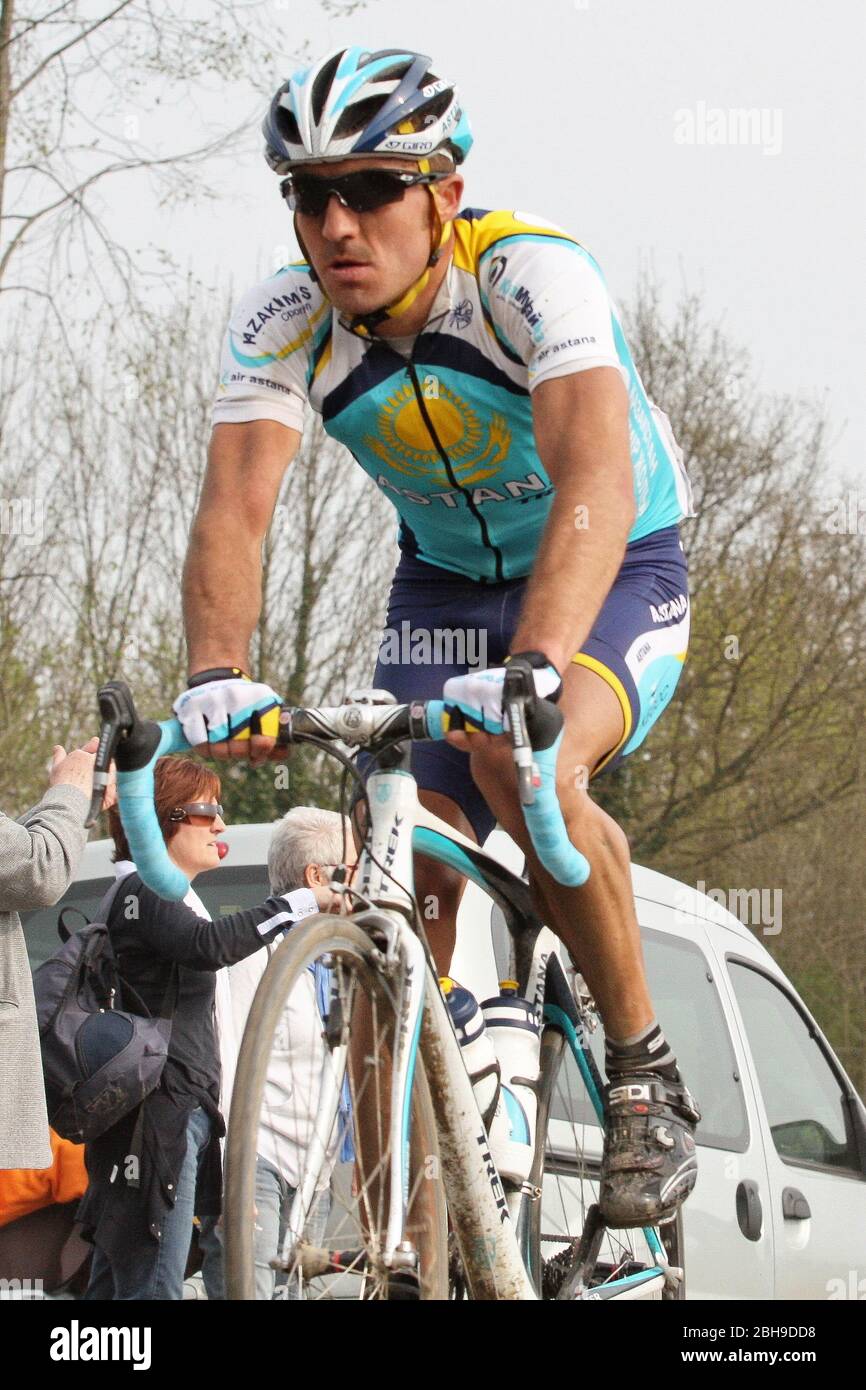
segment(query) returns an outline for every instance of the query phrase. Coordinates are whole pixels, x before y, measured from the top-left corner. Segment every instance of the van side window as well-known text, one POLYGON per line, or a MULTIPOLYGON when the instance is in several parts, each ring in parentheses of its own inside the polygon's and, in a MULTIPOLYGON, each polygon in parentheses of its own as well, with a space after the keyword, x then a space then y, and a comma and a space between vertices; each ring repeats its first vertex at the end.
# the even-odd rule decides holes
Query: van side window
MULTIPOLYGON (((57 929, 59 912, 66 906, 79 909, 87 920, 92 920, 97 907, 111 883, 111 878, 80 880, 72 884, 59 902, 51 907, 22 912, 21 917, 31 970, 36 969, 62 945, 57 929)), ((253 864, 222 867, 199 874, 194 889, 213 918, 261 904, 270 892, 267 867, 253 864)), ((67 924, 74 930, 84 925, 84 919, 74 918, 70 912, 67 924)))
MULTIPOLYGON (((698 945, 647 929, 641 929, 650 990, 659 1020, 679 1062, 686 1083, 697 1101, 703 1117, 697 1131, 698 1145, 745 1153, 749 1143, 748 1122, 736 1060, 711 967, 698 945)), ((567 1064, 567 1084, 561 1086, 552 1106, 553 1117, 579 1124, 596 1124, 575 1064, 569 1052, 567 1064)), ((600 1026, 591 1039, 592 1050, 604 1076, 603 1061, 604 1049, 603 1030, 600 1026)))
POLYGON ((843 1083, 825 1055, 808 1020, 787 993, 762 970, 730 957, 728 968, 750 1045, 773 1140, 779 1156, 788 1162, 859 1171, 856 1151, 843 1104, 843 1083))
POLYGON ((197 877, 194 884, 195 890, 213 919, 261 904, 268 896, 270 892, 267 868, 263 865, 229 865, 206 871, 197 877))
POLYGON ((31 970, 35 970, 56 951, 62 944, 58 929, 58 921, 62 908, 70 907, 66 920, 67 927, 74 931, 85 925, 85 921, 92 921, 97 908, 113 880, 113 878, 91 879, 72 884, 59 902, 49 907, 24 911, 20 913, 31 970), (73 908, 84 915, 79 917, 72 913, 73 908))

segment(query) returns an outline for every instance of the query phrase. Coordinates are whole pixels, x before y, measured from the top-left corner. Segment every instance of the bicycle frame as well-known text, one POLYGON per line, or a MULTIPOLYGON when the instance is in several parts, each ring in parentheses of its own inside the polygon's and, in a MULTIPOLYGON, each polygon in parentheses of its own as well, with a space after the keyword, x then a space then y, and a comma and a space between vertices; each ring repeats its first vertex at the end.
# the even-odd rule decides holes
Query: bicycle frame
MULTIPOLYGON (((382 951, 382 969, 397 982, 396 1010, 399 1023, 392 1062, 390 1122, 390 1196, 383 1262, 387 1268, 403 1269, 416 1258, 404 1241, 409 1199, 410 1098, 416 1058, 420 1047, 430 1088, 439 1136, 445 1195, 472 1299, 535 1301, 540 1297, 527 1266, 527 1203, 540 1200, 542 1189, 505 1190, 491 1155, 488 1138, 438 980, 413 927, 413 853, 420 850, 451 866, 490 891, 482 866, 504 872, 489 855, 420 805, 415 780, 406 767, 397 766, 372 773, 366 781, 371 819, 355 873, 355 889, 368 905, 352 914, 357 924, 371 928, 382 951)), ((544 1002, 548 963, 556 951, 556 936, 541 924, 527 936, 520 973, 527 981, 524 992, 540 1020, 559 1029, 577 1059, 583 1080, 600 1122, 604 1111, 601 1095, 576 1028, 574 1011, 544 1002)), ((662 1285, 669 1263, 655 1231, 649 1228, 643 1232, 658 1267, 620 1280, 585 1295, 592 1299, 638 1296, 662 1285)), ((310 1148, 308 1164, 292 1204, 282 1257, 299 1238, 314 1191, 325 1143, 317 1133, 310 1148)), ((333 1053, 323 1073, 322 1135, 330 1133, 339 1097, 333 1053)), ((348 1053, 348 1036, 342 1036, 336 1074, 348 1053)))
POLYGON ((402 995, 397 1009, 400 1023, 392 1072, 391 1135, 391 1193, 385 1265, 398 1267, 406 1257, 401 1249, 408 1197, 409 1130, 411 1082, 419 1042, 431 1088, 439 1131, 446 1196, 473 1298, 532 1300, 538 1298, 523 1262, 505 1191, 490 1153, 486 1132, 439 985, 412 927, 413 839, 418 825, 432 833, 458 834, 424 810, 419 803, 415 779, 405 768, 397 767, 373 773, 367 783, 370 814, 367 843, 360 856, 355 879, 359 893, 375 906, 377 918, 387 916, 392 931, 388 950, 401 965, 402 995))
MULTIPOLYGON (((425 984, 420 1042, 439 1131, 447 1199, 471 1295, 477 1299, 539 1299, 526 1262, 526 1202, 540 1200, 541 1191, 512 1190, 507 1193, 496 1170, 475 1096, 438 982, 428 964, 408 985, 412 1017, 425 984)), ((367 781, 371 822, 368 834, 369 851, 362 851, 357 872, 361 892, 392 917, 398 942, 418 944, 408 921, 412 915, 413 851, 426 852, 491 891, 479 862, 496 863, 473 843, 420 805, 414 780, 405 767, 374 772, 367 781)), ((533 1004, 539 1021, 560 1030, 573 1054, 600 1125, 603 1121, 603 1102, 598 1078, 591 1067, 574 1010, 544 1002, 548 963, 557 950, 557 938, 542 926, 527 935, 520 975, 525 979, 524 996, 533 1004)), ((642 1232, 657 1267, 619 1279, 585 1296, 596 1299, 640 1297, 661 1287, 670 1267, 656 1230, 648 1227, 642 1232)), ((408 1091, 401 1106, 392 1105, 391 1154, 408 1156, 408 1091)), ((398 1250, 402 1234, 396 1224, 388 1232, 389 1254, 398 1250)))

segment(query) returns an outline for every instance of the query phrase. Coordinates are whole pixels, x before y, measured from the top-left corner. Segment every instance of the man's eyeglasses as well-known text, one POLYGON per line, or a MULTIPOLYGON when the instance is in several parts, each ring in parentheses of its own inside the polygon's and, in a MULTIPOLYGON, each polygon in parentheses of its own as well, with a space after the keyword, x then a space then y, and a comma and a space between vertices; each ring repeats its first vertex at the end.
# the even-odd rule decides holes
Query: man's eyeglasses
POLYGON ((448 176, 445 172, 414 174, 382 169, 357 170, 338 177, 321 177, 298 171, 283 180, 280 186, 282 194, 291 210, 312 217, 320 217, 325 213, 331 196, 335 194, 342 205, 357 213, 374 211, 386 205, 400 201, 409 187, 434 183, 448 176))
POLYGON ((195 802, 174 807, 169 813, 169 822, 180 823, 187 820, 193 825, 203 822, 210 824, 218 817, 223 817, 223 806, 218 803, 195 802))

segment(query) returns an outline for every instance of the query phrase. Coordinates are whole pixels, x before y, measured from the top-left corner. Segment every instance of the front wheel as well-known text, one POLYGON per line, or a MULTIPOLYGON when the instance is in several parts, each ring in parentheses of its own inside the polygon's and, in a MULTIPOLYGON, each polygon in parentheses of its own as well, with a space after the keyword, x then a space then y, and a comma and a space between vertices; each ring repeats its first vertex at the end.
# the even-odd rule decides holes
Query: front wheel
POLYGON ((225 1211, 226 1283, 228 1299, 443 1299, 448 1297, 447 1225, 436 1128, 423 1063, 417 1057, 411 1091, 411 1135, 405 1239, 418 1256, 417 1271, 387 1269, 384 1262, 389 1201, 391 1056, 399 1003, 399 981, 384 977, 381 958, 368 934, 346 917, 320 915, 293 929, 273 954, 250 1009, 236 1071, 228 1131, 225 1211))

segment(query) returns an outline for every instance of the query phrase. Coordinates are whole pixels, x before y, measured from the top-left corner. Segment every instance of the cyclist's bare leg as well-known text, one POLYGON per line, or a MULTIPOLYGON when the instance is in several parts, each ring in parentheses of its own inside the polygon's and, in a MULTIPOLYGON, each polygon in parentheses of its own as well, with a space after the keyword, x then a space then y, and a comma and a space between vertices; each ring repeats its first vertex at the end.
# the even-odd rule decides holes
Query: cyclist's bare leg
POLYGON ((640 1032, 654 1017, 647 985, 631 884, 629 847, 624 831, 591 798, 586 788, 588 773, 619 741, 623 732, 623 714, 614 692, 596 673, 573 663, 564 674, 560 704, 566 723, 557 772, 558 794, 571 839, 589 859, 593 872, 582 888, 565 888, 549 876, 535 856, 522 815, 510 747, 505 739, 472 734, 470 748, 478 737, 484 741, 472 755, 472 774, 498 820, 527 854, 532 879, 541 892, 543 914, 577 960, 596 1001, 609 1036, 621 1039, 640 1032))
MULTIPOLYGON (((472 757, 473 775, 496 817, 526 851, 531 880, 541 896, 540 909, 575 957, 600 1010, 608 1042, 621 1043, 645 1032, 655 1016, 648 991, 631 884, 629 846, 623 830, 591 800, 586 787, 589 772, 623 737, 623 718, 617 698, 598 674, 572 663, 564 674, 560 705, 566 721, 557 767, 557 791, 569 836, 590 861, 592 873, 582 888, 563 888, 543 869, 533 850, 518 801, 515 771, 507 738, 472 735, 483 740, 472 757)), ((655 1072, 646 1063, 636 1068, 608 1069, 611 1084, 598 1202, 605 1220, 612 1226, 644 1225, 671 1218, 693 1187, 697 1172, 694 1132, 699 1115, 680 1078, 655 1072)))

